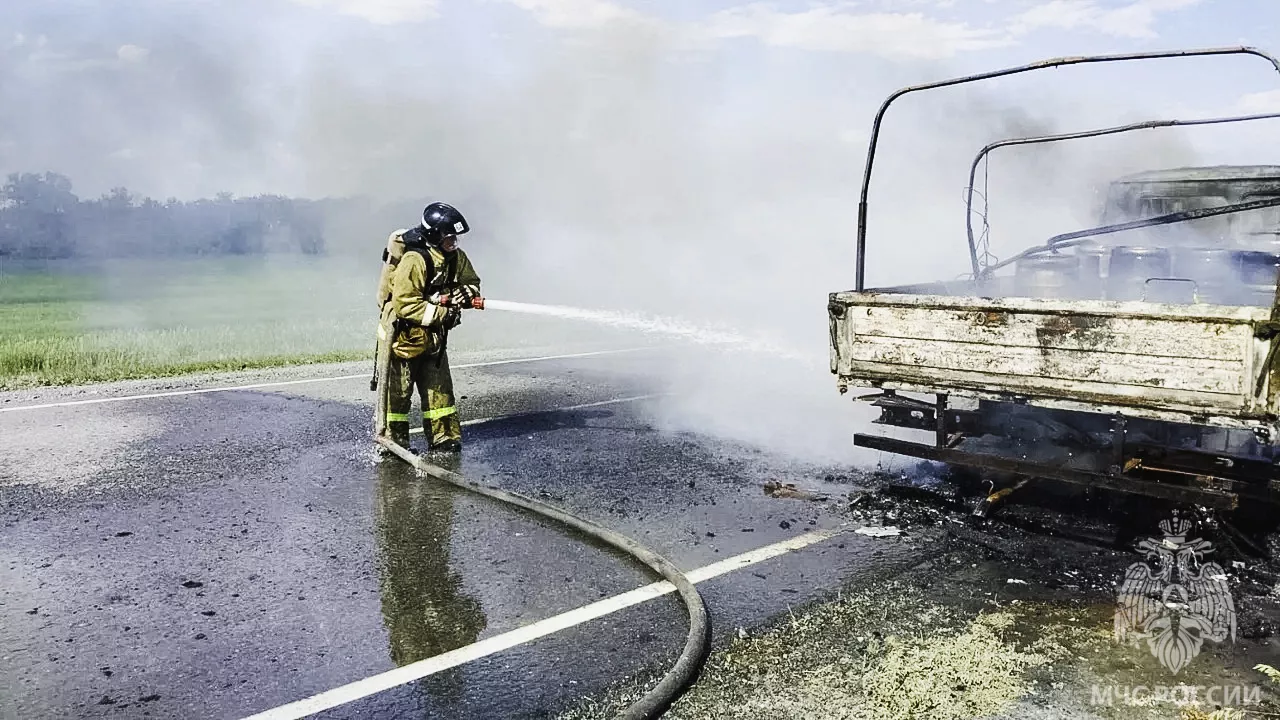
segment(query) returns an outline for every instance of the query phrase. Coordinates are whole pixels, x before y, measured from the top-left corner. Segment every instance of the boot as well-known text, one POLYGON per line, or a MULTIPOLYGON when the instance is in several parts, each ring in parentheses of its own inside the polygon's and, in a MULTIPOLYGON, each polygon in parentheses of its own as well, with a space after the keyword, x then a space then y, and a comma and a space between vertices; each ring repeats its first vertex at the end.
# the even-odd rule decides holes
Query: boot
POLYGON ((456 453, 461 451, 461 441, 456 439, 450 439, 431 446, 429 452, 456 453))
POLYGON ((388 433, 391 441, 407 449, 410 447, 410 443, 409 422, 390 422, 388 425, 388 433))

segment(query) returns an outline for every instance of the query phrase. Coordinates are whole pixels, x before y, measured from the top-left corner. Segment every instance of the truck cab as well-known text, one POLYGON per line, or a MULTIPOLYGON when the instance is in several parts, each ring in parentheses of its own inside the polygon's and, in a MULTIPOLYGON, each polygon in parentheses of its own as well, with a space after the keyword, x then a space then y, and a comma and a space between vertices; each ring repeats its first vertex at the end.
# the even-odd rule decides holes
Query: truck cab
MULTIPOLYGON (((1191 210, 1224 206, 1280 196, 1280 165, 1182 167, 1149 171, 1118 178, 1109 184, 1099 221, 1103 225, 1191 210)), ((1189 244, 1236 250, 1272 252, 1280 251, 1280 208, 1272 207, 1216 217, 1189 221, 1160 237, 1163 245, 1189 244)))

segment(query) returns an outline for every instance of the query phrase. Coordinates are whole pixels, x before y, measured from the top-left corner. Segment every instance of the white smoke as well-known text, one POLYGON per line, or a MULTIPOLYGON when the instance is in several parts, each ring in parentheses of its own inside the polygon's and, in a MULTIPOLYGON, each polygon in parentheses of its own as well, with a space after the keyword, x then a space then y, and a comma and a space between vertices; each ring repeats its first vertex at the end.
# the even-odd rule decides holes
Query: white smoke
MULTIPOLYGON (((474 228, 463 240, 492 298, 569 309, 581 319, 717 342, 679 366, 651 370, 680 395, 663 410, 663 423, 811 456, 851 457, 850 436, 866 415, 837 392, 827 368, 827 294, 853 288, 858 191, 871 118, 884 96, 898 87, 961 73, 947 62, 886 61, 869 55, 767 51, 744 65, 741 45, 720 45, 632 12, 612 13, 596 2, 585 15, 554 14, 547 4, 522 3, 558 29, 531 30, 523 9, 491 3, 485 25, 443 3, 437 20, 409 26, 367 25, 349 16, 325 21, 275 2, 198 4, 182 11, 167 2, 131 0, 128 26, 106 11, 69 18, 23 2, 6 10, 26 38, 50 33, 40 61, 27 45, 11 47, 0 87, 0 169, 59 170, 90 191, 122 183, 154 196, 268 191, 313 196, 359 196, 412 209, 437 198, 457 204, 474 228), (107 57, 116 65, 88 73, 46 60, 53 51, 107 57)), ((963 194, 969 161, 983 144, 999 138, 1085 128, 1147 117, 1142 108, 1099 108, 1090 92, 1069 93, 1025 107, 1027 82, 910 95, 892 108, 886 118, 870 200, 868 282, 873 285, 952 278, 968 271, 963 194)), ((1183 133, 1171 131, 1123 140, 996 152, 990 174, 993 250, 1003 255, 1091 222, 1097 184, 1122 173, 1197 160, 1183 133)), ((347 223, 354 275, 376 279, 378 253, 389 231, 415 221, 408 215, 386 226, 347 223)))

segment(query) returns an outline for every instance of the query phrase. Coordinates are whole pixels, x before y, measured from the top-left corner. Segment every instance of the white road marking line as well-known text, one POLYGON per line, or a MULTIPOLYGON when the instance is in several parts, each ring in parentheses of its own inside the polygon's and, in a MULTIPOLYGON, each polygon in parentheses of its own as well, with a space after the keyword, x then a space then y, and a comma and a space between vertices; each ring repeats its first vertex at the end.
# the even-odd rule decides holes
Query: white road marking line
MULTIPOLYGON (((288 386, 315 383, 340 381, 371 377, 368 372, 363 374, 250 384, 237 386, 195 389, 60 402, 4 408, 0 408, 0 413, 5 413, 135 400, 160 398, 288 386)), ((647 347, 607 350, 558 355, 520 358, 453 365, 452 370, 563 359, 567 359, 634 352, 651 349, 647 347)))
MULTIPOLYGON (((507 415, 467 420, 460 423, 461 426, 466 427, 504 420, 508 420, 525 415, 532 415, 548 413, 561 412, 639 401, 661 397, 666 394, 655 393, 575 405, 550 408, 545 410, 532 410, 525 413, 515 413, 507 415)), ((423 434, 423 427, 415 427, 409 430, 410 434, 423 434)))
MULTIPOLYGON (((448 652, 250 716, 243 720, 299 720, 309 715, 331 709, 529 642, 674 592, 675 587, 666 581, 661 581, 578 608, 448 652)), ((691 583, 698 583, 813 545, 841 534, 843 529, 835 528, 805 534, 751 551, 686 573, 691 583)))

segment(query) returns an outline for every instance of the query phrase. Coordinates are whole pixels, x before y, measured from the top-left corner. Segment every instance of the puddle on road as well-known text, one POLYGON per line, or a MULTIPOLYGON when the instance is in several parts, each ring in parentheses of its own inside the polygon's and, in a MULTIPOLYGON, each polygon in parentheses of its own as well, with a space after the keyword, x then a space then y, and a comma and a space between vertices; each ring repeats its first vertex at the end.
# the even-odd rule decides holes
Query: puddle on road
MULTIPOLYGON (((374 526, 378 550, 377 562, 382 611, 387 629, 390 657, 397 667, 402 667, 476 642, 488 624, 480 601, 464 592, 461 574, 451 564, 450 543, 457 493, 439 483, 424 482, 404 463, 390 461, 378 463, 374 526)), ((454 668, 422 679, 418 686, 443 700, 455 702, 461 698, 464 688, 461 672, 454 668)))

